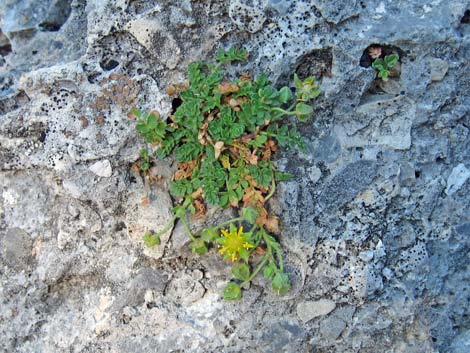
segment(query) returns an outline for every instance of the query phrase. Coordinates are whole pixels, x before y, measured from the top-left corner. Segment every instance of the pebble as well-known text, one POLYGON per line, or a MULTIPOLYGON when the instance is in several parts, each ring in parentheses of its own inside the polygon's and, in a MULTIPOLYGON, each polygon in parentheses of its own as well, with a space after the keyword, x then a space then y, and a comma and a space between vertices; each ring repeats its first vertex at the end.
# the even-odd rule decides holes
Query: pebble
POLYGON ((313 318, 326 315, 335 309, 336 305, 334 301, 327 299, 321 299, 317 301, 308 301, 300 302, 297 306, 297 314, 300 320, 305 323, 313 319, 313 318))
POLYGON ((112 174, 112 169, 109 160, 102 160, 104 161, 99 161, 90 166, 89 169, 91 171, 95 174, 101 177, 110 177, 112 174))

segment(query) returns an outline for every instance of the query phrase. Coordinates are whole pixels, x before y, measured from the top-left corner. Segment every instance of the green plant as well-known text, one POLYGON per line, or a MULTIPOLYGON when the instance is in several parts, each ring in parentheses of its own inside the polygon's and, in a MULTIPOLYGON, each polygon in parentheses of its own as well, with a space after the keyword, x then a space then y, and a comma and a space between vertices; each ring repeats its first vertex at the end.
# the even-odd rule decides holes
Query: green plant
POLYGON ((388 78, 393 67, 395 66, 399 59, 399 55, 395 53, 393 54, 387 55, 382 59, 383 58, 378 58, 373 61, 372 66, 372 67, 378 71, 378 77, 382 79, 384 81, 388 81, 388 78))
MULTIPOLYGON (((307 102, 321 94, 313 76, 301 81, 295 74, 295 93, 287 86, 277 89, 270 84, 265 74, 253 79, 245 73, 235 81, 224 81, 222 66, 227 63, 245 60, 249 54, 245 51, 232 48, 228 51, 218 50, 215 64, 200 62, 188 66, 188 83, 180 86, 174 85, 168 90, 169 94, 178 94, 182 102, 173 115, 165 122, 155 114, 143 114, 137 110, 131 112, 138 120, 136 128, 146 141, 154 146, 156 157, 164 158, 173 153, 179 166, 170 185, 170 193, 176 200, 177 206, 173 208, 174 215, 164 229, 157 233, 147 232, 144 237, 145 245, 150 246, 159 245, 161 235, 168 231, 177 220, 181 222, 191 240, 190 247, 195 254, 204 255, 211 246, 218 247, 225 260, 233 263, 232 275, 235 279, 228 283, 224 291, 224 299, 238 299, 241 295, 241 289, 262 270, 265 277, 271 281, 273 290, 279 294, 285 294, 290 288, 289 278, 284 268, 282 251, 279 243, 272 234, 279 234, 279 219, 268 212, 266 204, 275 192, 276 183, 290 178, 291 174, 279 172, 271 160, 279 146, 305 147, 289 116, 296 116, 298 120, 305 121, 313 114, 313 108, 307 102), (197 237, 190 229, 187 217, 188 212, 195 217, 204 217, 207 205, 240 208, 239 216, 213 227, 205 229, 197 237)), ((141 166, 146 167, 150 164, 145 153, 141 153, 141 166)))

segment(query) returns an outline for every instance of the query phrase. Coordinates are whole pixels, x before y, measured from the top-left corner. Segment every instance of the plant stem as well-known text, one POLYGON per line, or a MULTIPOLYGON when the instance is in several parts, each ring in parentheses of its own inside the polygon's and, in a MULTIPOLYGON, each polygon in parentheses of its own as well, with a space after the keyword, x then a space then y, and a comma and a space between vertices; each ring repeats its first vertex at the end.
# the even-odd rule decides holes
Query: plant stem
POLYGON ((275 178, 273 174, 272 176, 271 189, 269 193, 265 199, 265 202, 267 202, 273 195, 276 189, 275 178))
POLYGON ((175 216, 173 216, 170 220, 160 232, 156 233, 155 234, 155 235, 160 236, 164 234, 166 232, 173 226, 175 221, 177 217, 175 216))
POLYGON ((223 222, 213 228, 215 229, 219 229, 227 225, 229 225, 236 222, 244 220, 243 219, 243 217, 237 217, 230 220, 223 222))
POLYGON ((271 111, 275 111, 280 112, 286 115, 296 115, 296 112, 294 111, 288 111, 281 108, 275 107, 271 109, 271 111))
POLYGON ((185 216, 181 218, 181 219, 183 226, 185 229, 188 235, 192 241, 195 241, 196 239, 193 235, 188 225, 187 221, 186 216, 185 216))
POLYGON ((250 276, 248 279, 241 283, 240 287, 242 287, 251 281, 259 272, 264 266, 269 258, 269 254, 266 254, 263 258, 263 259, 259 264, 255 270, 250 276))

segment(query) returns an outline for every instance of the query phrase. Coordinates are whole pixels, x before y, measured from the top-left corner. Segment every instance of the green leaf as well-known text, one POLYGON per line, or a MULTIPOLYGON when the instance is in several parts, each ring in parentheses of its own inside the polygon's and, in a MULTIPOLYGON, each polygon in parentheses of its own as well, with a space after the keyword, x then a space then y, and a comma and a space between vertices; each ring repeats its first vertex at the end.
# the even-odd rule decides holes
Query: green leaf
POLYGON ((293 97, 291 89, 288 87, 285 86, 280 89, 280 91, 279 98, 282 104, 283 103, 287 103, 293 97))
POLYGON ((233 47, 226 51, 222 48, 220 48, 217 52, 216 56, 216 60, 220 63, 224 63, 234 61, 242 61, 246 60, 248 56, 248 52, 246 51, 247 50, 234 48, 233 47))
POLYGON ((160 244, 160 237, 156 234, 152 234, 151 232, 147 231, 144 235, 143 239, 146 246, 149 247, 149 248, 160 244))
POLYGON ((173 211, 175 215, 177 218, 181 218, 185 217, 187 211, 185 207, 181 206, 177 206, 173 208, 173 211))
POLYGON ((241 289, 239 285, 238 285, 234 282, 229 282, 224 289, 223 294, 225 300, 237 300, 241 298, 241 289))
POLYGON ((250 275, 250 269, 247 263, 240 263, 238 264, 232 268, 232 274, 235 278, 240 280, 242 281, 246 281, 249 279, 250 275))
POLYGON ((242 208, 242 216, 243 220, 247 222, 247 223, 254 224, 256 220, 256 219, 259 215, 259 213, 251 206, 249 206, 245 208, 242 208))
POLYGON ((297 100, 305 102, 315 98, 319 96, 321 92, 318 86, 315 82, 315 77, 307 77, 304 81, 300 80, 296 74, 294 76, 294 80, 296 88, 296 96, 297 100))
POLYGON ((138 109, 134 109, 130 111, 131 114, 138 118, 141 118, 142 114, 142 112, 138 109))
POLYGON ((273 278, 277 270, 275 263, 272 261, 270 261, 268 265, 264 268, 263 274, 266 279, 270 279, 273 278))
POLYGON ((381 71, 381 70, 385 70, 385 66, 386 64, 383 59, 379 58, 378 58, 373 61, 372 66, 375 69, 381 71))
POLYGON ((301 121, 305 121, 311 116, 313 112, 313 108, 311 106, 304 103, 297 103, 296 108, 296 114, 297 118, 301 121))
POLYGON ((274 174, 275 176, 275 180, 278 181, 287 181, 293 178, 293 174, 289 173, 281 172, 277 171, 276 170, 274 174))
POLYGON ((209 243, 214 241, 219 238, 219 235, 215 228, 211 227, 204 229, 201 233, 201 237, 205 242, 209 243))
POLYGON ((207 245, 206 244, 203 239, 199 238, 198 238, 194 240, 189 244, 189 245, 193 253, 195 253, 202 256, 203 255, 205 255, 208 251, 207 245))
POLYGON ((283 295, 287 293, 290 290, 291 286, 288 274, 280 272, 277 272, 272 280, 272 287, 275 292, 279 295, 283 295))
POLYGON ((384 71, 379 71, 378 76, 380 79, 381 77, 383 81, 388 81, 389 71, 387 70, 382 70, 384 71))
POLYGON ((253 140, 251 141, 250 145, 251 145, 258 148, 262 147, 267 140, 267 136, 263 134, 258 136, 253 140))
POLYGON ((202 145, 198 143, 186 143, 181 146, 176 148, 176 159, 180 162, 191 161, 197 158, 200 153, 201 153, 203 149, 203 145, 202 145))
POLYGON ((398 54, 394 53, 395 54, 392 54, 385 56, 384 60, 388 68, 389 69, 393 68, 397 62, 398 62, 399 58, 398 54))

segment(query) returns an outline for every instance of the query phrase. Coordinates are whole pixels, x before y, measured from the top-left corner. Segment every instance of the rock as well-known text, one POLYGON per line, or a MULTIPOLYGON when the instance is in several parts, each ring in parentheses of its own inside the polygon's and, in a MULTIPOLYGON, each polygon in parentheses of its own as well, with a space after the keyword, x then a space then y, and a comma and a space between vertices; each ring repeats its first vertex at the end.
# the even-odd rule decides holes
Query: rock
POLYGON ((334 162, 339 156, 341 152, 341 147, 340 142, 336 136, 332 135, 327 135, 315 141, 315 145, 310 148, 313 153, 313 156, 316 161, 324 161, 328 163, 334 162))
POLYGON ((152 18, 147 18, 143 17, 128 23, 126 28, 137 40, 140 44, 152 52, 157 51, 160 53, 159 58, 162 63, 170 69, 174 69, 180 60, 180 56, 181 50, 178 44, 171 34, 165 31, 164 25, 159 21, 152 18))
POLYGON ((429 62, 429 64, 431 72, 431 80, 434 81, 442 81, 447 72, 449 67, 449 66, 447 62, 441 59, 436 58, 432 58, 429 62))
MULTIPOLYGON (((84 352, 276 352, 377 352, 379 346, 390 352, 468 352, 468 251, 469 227, 470 75, 470 13, 466 1, 372 1, 284 0, 166 1, 0 0, 0 318, 0 352, 84 352), (282 298, 271 291, 269 281, 259 274, 237 303, 221 299, 224 286, 232 277, 231 268, 212 247, 204 258, 191 253, 178 223, 162 236, 160 246, 145 248, 141 237, 145 231, 159 232, 172 219, 172 208, 181 201, 170 196, 167 190, 177 164, 173 159, 153 160, 149 173, 136 172, 132 167, 145 143, 135 130, 136 121, 126 115, 134 106, 146 112, 156 110, 166 122, 178 102, 164 91, 169 84, 186 82, 189 63, 212 58, 219 48, 242 47, 249 52, 248 60, 227 66, 226 80, 234 80, 244 71, 255 77, 265 72, 276 89, 294 86, 293 75, 315 76, 322 94, 312 102, 315 113, 310 121, 299 123, 292 116, 281 121, 298 128, 307 145, 302 153, 287 146, 276 153, 276 166, 295 175, 290 181, 278 183, 267 209, 281 218, 280 243, 293 288, 282 298), (399 70, 386 82, 379 79, 366 49, 375 43, 386 53, 397 52, 400 57, 399 70), (98 162, 102 163, 96 174, 88 168, 98 162)), ((209 211, 205 221, 189 221, 195 232, 235 214, 209 211)), ((252 271, 261 253, 250 261, 252 271)))
POLYGON ((416 106, 407 101, 401 96, 396 97, 384 95, 386 97, 374 96, 364 102, 357 109, 357 114, 355 118, 349 120, 340 126, 335 126, 335 131, 340 141, 343 148, 354 147, 364 147, 372 145, 376 145, 399 150, 405 150, 410 148, 411 144, 411 127, 416 115, 416 106))
POLYGON ((348 202, 369 185, 375 177, 377 172, 377 165, 374 161, 366 160, 362 160, 350 164, 341 170, 332 178, 325 185, 321 194, 318 199, 318 204, 320 209, 329 210, 336 209, 348 202))
POLYGON ((374 255, 374 252, 369 250, 368 251, 364 251, 359 254, 359 258, 365 262, 369 262, 373 259, 374 255))
POLYGON ((300 302, 297 306, 297 314, 300 320, 305 323, 317 317, 326 315, 335 309, 336 305, 334 301, 327 299, 322 299, 317 301, 308 301, 300 302))
POLYGON ((144 302, 147 290, 151 290, 154 295, 161 295, 167 286, 169 279, 169 275, 161 271, 146 267, 139 270, 135 276, 130 282, 127 287, 127 290, 117 299, 113 305, 113 311, 117 311, 127 306, 136 306, 141 304, 144 302))
POLYGON ((238 0, 231 0, 229 8, 229 15, 232 20, 240 29, 245 30, 251 33, 255 33, 261 29, 266 19, 263 8, 262 1, 258 0, 254 0, 252 5, 250 6, 244 3, 244 1, 238 0))
POLYGON ((201 283, 190 274, 180 274, 171 280, 168 287, 166 294, 174 301, 185 305, 189 305, 193 303, 202 298, 205 292, 205 289, 201 283))
POLYGON ((296 351, 299 341, 305 336, 305 331, 298 325, 292 322, 286 320, 282 320, 271 325, 265 329, 260 338, 260 348, 262 353, 284 353, 296 351))
POLYGON ((333 316, 331 316, 321 321, 320 326, 320 332, 323 337, 329 341, 333 341, 337 339, 341 334, 346 327, 346 323, 342 320, 333 316))
POLYGON ((27 233, 20 229, 11 228, 6 231, 0 231, 0 258, 10 267, 11 267, 17 271, 26 270, 32 259, 32 239, 27 233))
POLYGON ((105 160, 103 161, 99 161, 93 164, 89 167, 89 170, 93 172, 95 174, 101 177, 105 177, 107 178, 111 176, 112 174, 112 169, 109 160, 105 160))
POLYGON ((470 172, 466 167, 464 164, 460 163, 455 167, 453 169, 447 180, 447 186, 445 190, 445 193, 450 196, 451 195, 460 189, 470 176, 470 172))
POLYGON ((359 13, 359 7, 358 1, 354 0, 353 1, 343 0, 336 1, 334 4, 326 0, 314 0, 314 5, 320 10, 321 14, 325 17, 328 22, 338 23, 347 19, 348 18, 355 16, 359 13))

